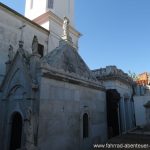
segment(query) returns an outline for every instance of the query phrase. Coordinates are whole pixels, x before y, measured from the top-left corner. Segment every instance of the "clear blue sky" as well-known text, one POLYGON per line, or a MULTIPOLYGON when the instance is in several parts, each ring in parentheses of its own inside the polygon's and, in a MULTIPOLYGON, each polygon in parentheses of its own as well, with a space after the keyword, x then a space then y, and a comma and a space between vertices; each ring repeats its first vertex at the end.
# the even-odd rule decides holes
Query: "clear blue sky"
MULTIPOLYGON (((75 20, 76 28, 84 35, 80 38, 79 47, 79 52, 86 62, 91 69, 93 69, 107 66, 108 65, 115 65, 126 72, 129 70, 136 73, 139 73, 147 71, 150 72, 150 0, 91 0, 75 0, 75 20)), ((24 15, 24 10, 25 0, 0 0, 3 3, 14 9, 24 15)))

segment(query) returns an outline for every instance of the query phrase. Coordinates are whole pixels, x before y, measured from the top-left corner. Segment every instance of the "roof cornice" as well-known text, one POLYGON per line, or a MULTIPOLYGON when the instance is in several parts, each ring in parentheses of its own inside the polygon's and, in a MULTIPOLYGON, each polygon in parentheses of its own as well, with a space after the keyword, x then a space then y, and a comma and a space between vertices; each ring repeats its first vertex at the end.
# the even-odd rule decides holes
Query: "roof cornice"
POLYGON ((83 77, 80 77, 71 73, 71 74, 67 72, 61 71, 63 70, 58 70, 54 68, 51 67, 51 68, 48 67, 47 69, 47 66, 41 66, 41 69, 40 67, 42 74, 42 76, 46 78, 53 79, 60 81, 66 82, 82 86, 90 88, 99 90, 104 91, 106 91, 105 87, 101 85, 98 81, 96 82, 95 80, 95 82, 91 80, 87 79, 83 77))
POLYGON ((118 80, 124 83, 129 85, 133 85, 134 83, 133 79, 130 77, 129 76, 126 72, 125 74, 121 69, 119 69, 115 66, 106 66, 106 68, 103 68, 92 70, 93 73, 99 81, 114 80, 118 80))
MULTIPOLYGON (((52 11, 48 10, 47 12, 38 17, 32 20, 34 21, 34 22, 40 25, 45 22, 49 20, 52 20, 61 26, 62 26, 63 22, 63 19, 62 19, 53 13, 52 11)), ((69 24, 69 29, 71 33, 72 33, 78 37, 82 36, 83 35, 74 28, 70 25, 69 24)))

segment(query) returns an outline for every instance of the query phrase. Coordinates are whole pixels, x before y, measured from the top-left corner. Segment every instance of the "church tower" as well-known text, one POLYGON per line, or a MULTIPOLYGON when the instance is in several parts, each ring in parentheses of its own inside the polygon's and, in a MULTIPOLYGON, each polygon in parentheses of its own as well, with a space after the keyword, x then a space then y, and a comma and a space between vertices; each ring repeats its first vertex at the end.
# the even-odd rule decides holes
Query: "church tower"
POLYGON ((74 0, 26 0, 25 15, 25 17, 29 18, 31 20, 41 26, 50 31, 49 39, 47 40, 48 44, 48 51, 50 51, 54 49, 59 45, 59 41, 62 39, 62 35, 63 31, 62 29, 64 17, 65 19, 66 17, 69 22, 68 29, 68 33, 70 38, 72 42, 72 45, 76 48, 78 48, 78 40, 81 35, 74 27, 74 0))
POLYGON ((51 11, 56 15, 62 19, 65 15, 70 20, 70 24, 73 25, 74 19, 74 0, 26 0, 25 14, 25 18, 26 17, 32 20, 33 20, 38 17, 42 15, 50 10, 51 11))

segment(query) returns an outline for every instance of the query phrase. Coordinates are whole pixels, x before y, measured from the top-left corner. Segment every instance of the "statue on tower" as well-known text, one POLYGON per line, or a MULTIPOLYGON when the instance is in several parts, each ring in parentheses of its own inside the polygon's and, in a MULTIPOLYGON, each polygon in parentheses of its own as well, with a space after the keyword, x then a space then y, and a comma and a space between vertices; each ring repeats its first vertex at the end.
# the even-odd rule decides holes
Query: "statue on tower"
POLYGON ((66 41, 70 41, 69 30, 69 20, 65 15, 63 22, 63 27, 62 25, 63 31, 62 39, 66 41))

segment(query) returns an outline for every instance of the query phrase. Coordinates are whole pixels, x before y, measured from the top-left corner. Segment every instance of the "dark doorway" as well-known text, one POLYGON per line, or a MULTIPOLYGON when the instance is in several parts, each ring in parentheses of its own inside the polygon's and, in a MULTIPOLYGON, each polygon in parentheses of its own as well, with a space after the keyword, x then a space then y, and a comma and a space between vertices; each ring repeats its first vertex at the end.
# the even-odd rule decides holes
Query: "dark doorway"
POLYGON ((120 94, 116 91, 118 90, 112 89, 108 90, 107 90, 106 94, 107 102, 107 116, 108 132, 108 138, 109 138, 119 135, 119 119, 118 117, 119 109, 118 105, 119 107, 120 94))
POLYGON ((21 143, 22 129, 22 118, 20 114, 19 113, 15 113, 12 117, 11 132, 10 142, 10 146, 9 150, 15 150, 19 148, 21 148, 21 143))

